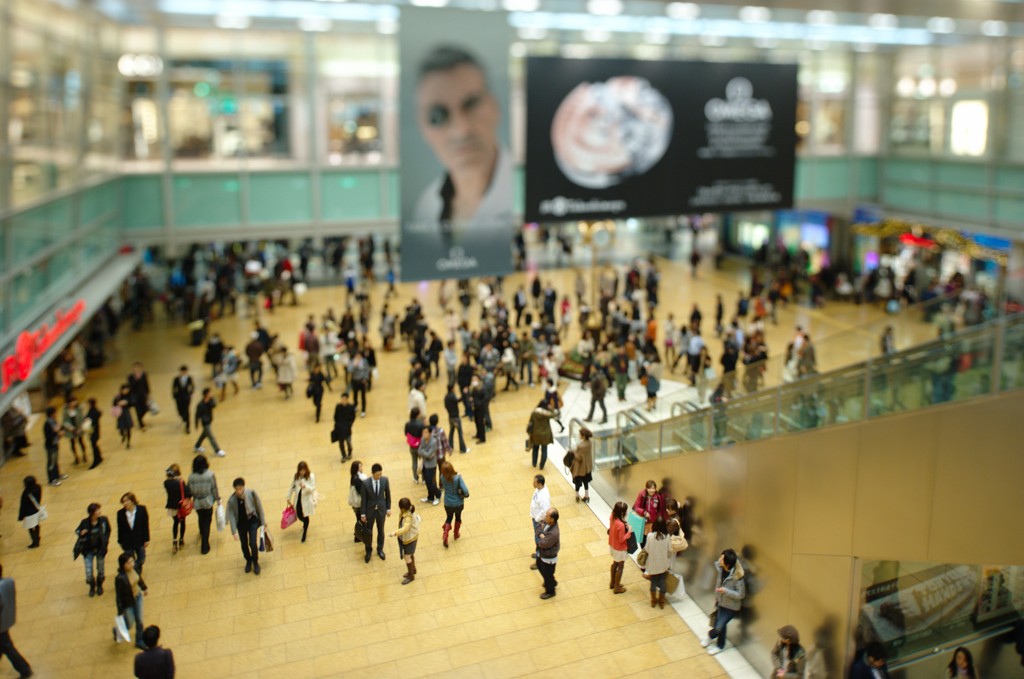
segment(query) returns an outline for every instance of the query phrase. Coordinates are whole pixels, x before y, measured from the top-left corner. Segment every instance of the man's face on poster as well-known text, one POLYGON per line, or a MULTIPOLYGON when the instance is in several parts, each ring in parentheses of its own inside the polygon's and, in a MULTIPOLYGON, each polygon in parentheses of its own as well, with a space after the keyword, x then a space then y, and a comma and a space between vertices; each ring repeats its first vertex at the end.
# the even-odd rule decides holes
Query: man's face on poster
POLYGON ((427 73, 420 81, 417 96, 418 118, 422 136, 448 172, 478 168, 482 171, 489 171, 487 164, 492 162, 497 145, 496 133, 500 117, 499 106, 488 89, 484 73, 472 64, 459 64, 449 69, 427 73))

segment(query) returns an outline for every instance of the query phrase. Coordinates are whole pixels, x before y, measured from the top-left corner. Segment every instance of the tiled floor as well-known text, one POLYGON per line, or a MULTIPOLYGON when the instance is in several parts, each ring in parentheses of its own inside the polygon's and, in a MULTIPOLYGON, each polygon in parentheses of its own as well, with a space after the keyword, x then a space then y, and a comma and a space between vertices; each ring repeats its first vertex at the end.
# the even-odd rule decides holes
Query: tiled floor
MULTIPOLYGON (((90 502, 100 502, 113 520, 120 494, 132 490, 151 511, 153 539, 144 573, 150 587, 143 618, 163 628, 163 643, 174 650, 181 677, 234 677, 447 676, 496 678, 539 674, 571 676, 649 676, 650 669, 694 677, 728 676, 721 662, 705 654, 684 619, 674 611, 651 609, 639 571, 628 565, 625 580, 630 592, 615 597, 607 590, 608 559, 604 526, 585 505, 573 503, 571 487, 549 466, 553 502, 563 513, 558 598, 540 602, 540 577, 528 569, 532 542, 528 512, 533 471, 522 446, 527 415, 539 396, 537 389, 499 394, 493 408, 494 429, 487 443, 454 460, 470 487, 462 538, 446 550, 441 545, 442 508, 420 504, 423 486, 413 486, 404 438, 406 353, 383 354, 367 417, 355 422, 355 458, 384 464, 395 498, 412 497, 424 519, 414 584, 399 585, 404 570, 392 540, 387 542, 387 560, 363 564, 361 547, 352 543, 352 513, 345 503, 349 471, 328 436, 335 393, 325 400, 325 420, 317 425, 302 382, 289 402, 272 388, 231 395, 217 408, 214 430, 228 457, 211 461, 224 496, 237 475, 261 494, 271 525, 276 526, 297 461, 308 461, 324 498, 312 519, 308 543, 300 544, 298 529, 275 530, 278 550, 262 559, 262 576, 244 575, 240 550, 227 532, 214 535, 212 553, 199 556, 195 520, 190 518, 185 551, 171 555, 170 520, 164 511, 163 470, 172 462, 189 467, 193 437, 184 435, 170 399, 170 382, 179 365, 187 362, 203 387, 208 375, 200 349, 187 347, 187 330, 158 321, 140 333, 124 330, 116 340, 111 364, 92 373, 80 397, 97 396, 105 407, 134 359, 144 361, 162 411, 144 432, 135 431, 132 450, 123 450, 109 416, 103 419, 104 465, 93 471, 73 466, 66 446, 60 456, 69 478, 60 489, 44 488, 50 519, 42 525, 42 549, 27 551, 28 536, 15 520, 22 479, 27 473, 46 478, 39 422, 32 427, 30 456, 7 463, 0 477, 6 507, 2 513, 0 549, 5 574, 17 581, 19 611, 11 637, 41 677, 129 677, 134 648, 112 643, 110 632, 115 609, 111 576, 105 596, 89 599, 80 561, 72 561, 73 530, 90 502)), ((819 338, 819 361, 824 369, 864 357, 856 352, 875 347, 884 315, 873 308, 838 305, 819 311, 791 308, 781 312, 779 328, 769 328, 769 345, 781 350, 798 321, 819 338)), ((694 300, 708 313, 718 291, 731 303, 744 276, 720 271, 692 281, 681 266, 663 262, 663 313, 687 316, 694 300)), ((292 345, 307 314, 344 306, 343 291, 316 288, 297 306, 264 318, 269 327, 292 345)), ((420 292, 432 322, 440 321, 435 286, 401 286, 398 307, 420 292)), ((243 346, 252 320, 231 317, 215 324, 225 340, 243 346)), ((933 333, 914 319, 898 319, 897 338, 904 345, 933 333)), ((429 409, 441 409, 442 385, 433 381, 427 389, 429 409)), ((109 574, 116 570, 116 546, 106 560, 109 574)), ((552 274, 568 290, 571 272, 552 274)), ((14 676, 9 664, 0 662, 0 677, 14 676)), ((505 284, 510 295, 520 278, 513 275, 505 284)))

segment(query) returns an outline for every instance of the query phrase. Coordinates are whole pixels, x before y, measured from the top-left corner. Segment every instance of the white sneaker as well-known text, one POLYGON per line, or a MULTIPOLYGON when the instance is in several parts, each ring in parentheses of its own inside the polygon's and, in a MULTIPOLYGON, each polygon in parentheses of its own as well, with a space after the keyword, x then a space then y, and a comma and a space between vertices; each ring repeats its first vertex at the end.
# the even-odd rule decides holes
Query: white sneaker
POLYGON ((427 503, 431 501, 427 498, 421 498, 421 500, 419 500, 423 503, 427 503))
POLYGON ((469 448, 465 449, 467 450, 461 451, 461 454, 466 454, 472 451, 471 450, 470 448, 469 448))
POLYGON ((194 448, 194 452, 198 453, 202 453, 205 452, 205 448, 200 446, 194 448))
POLYGON ((439 503, 439 499, 434 499, 432 503, 433 506, 437 506, 439 503))
POLYGON ((701 642, 700 644, 702 648, 706 648, 713 643, 714 640, 709 637, 705 637, 701 642))
POLYGON ((725 649, 713 644, 708 651, 709 655, 714 656, 721 652, 725 649))
POLYGON ((215 453, 217 457, 222 457, 226 456, 226 452, 223 450, 219 450, 215 453))
POLYGON ((365 418, 366 414, 365 412, 361 412, 360 415, 361 418, 365 418))

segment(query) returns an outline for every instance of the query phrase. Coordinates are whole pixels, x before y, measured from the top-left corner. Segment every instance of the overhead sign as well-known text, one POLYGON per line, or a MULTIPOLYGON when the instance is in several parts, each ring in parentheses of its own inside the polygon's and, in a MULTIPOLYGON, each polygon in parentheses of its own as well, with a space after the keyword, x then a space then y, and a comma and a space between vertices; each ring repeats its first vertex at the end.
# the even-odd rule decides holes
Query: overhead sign
POLYGON ((79 322, 86 308, 85 300, 78 300, 69 310, 56 310, 54 324, 43 324, 33 331, 24 331, 18 336, 13 353, 4 358, 0 367, 2 378, 0 393, 6 393, 10 387, 19 382, 27 380, 31 376, 37 360, 60 339, 79 322))
POLYGON ((527 139, 525 220, 534 221, 618 218, 789 207, 793 200, 796 137, 797 69, 795 65, 606 59, 583 60, 536 56, 527 60, 527 139))

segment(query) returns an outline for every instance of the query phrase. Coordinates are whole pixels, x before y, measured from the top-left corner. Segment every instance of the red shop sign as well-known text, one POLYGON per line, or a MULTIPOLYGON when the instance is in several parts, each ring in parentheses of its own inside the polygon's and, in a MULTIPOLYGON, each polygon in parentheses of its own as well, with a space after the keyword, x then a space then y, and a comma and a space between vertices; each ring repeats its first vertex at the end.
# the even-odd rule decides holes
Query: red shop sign
POLYGON ((55 323, 51 326, 44 323, 34 331, 23 331, 16 340, 14 352, 3 359, 2 366, 2 387, 0 393, 6 393, 11 386, 30 377, 37 360, 79 321, 86 307, 85 300, 79 300, 68 310, 58 310, 55 314, 55 323))

